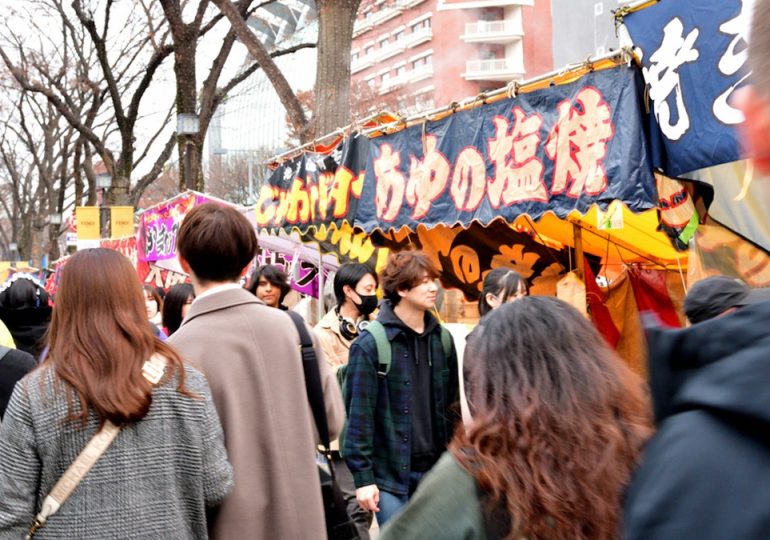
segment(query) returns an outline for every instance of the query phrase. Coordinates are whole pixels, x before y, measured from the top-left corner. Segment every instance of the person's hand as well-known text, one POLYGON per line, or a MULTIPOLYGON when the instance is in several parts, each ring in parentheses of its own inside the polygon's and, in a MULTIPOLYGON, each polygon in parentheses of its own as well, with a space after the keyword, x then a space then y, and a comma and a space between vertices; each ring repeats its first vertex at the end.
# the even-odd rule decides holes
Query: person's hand
POLYGON ((375 512, 379 512, 378 504, 379 502, 379 490, 375 484, 365 486, 356 489, 356 498, 360 507, 365 510, 375 512))

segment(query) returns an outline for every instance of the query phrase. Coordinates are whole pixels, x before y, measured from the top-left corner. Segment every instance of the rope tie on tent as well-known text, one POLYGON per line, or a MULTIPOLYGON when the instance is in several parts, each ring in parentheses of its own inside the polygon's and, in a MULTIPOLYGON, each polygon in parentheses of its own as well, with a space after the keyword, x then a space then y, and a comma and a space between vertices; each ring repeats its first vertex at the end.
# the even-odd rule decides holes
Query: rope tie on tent
POLYGON ((516 98, 518 96, 520 89, 520 83, 517 81, 511 81, 507 86, 508 97, 512 99, 516 98))
POLYGON ((421 138, 423 154, 424 159, 427 151, 427 118, 424 118, 421 127, 421 138))
POLYGON ((488 96, 486 92, 482 91, 477 95, 476 100, 480 101, 482 105, 486 105, 487 104, 488 96))

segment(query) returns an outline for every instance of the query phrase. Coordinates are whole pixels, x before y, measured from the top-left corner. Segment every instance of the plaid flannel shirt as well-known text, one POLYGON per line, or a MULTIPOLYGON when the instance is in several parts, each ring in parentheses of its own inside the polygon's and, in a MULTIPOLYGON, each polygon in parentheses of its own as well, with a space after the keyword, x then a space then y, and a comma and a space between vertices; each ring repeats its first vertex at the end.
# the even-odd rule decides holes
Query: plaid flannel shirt
MULTIPOLYGON (((351 345, 347 370, 345 403, 348 419, 344 442, 343 453, 357 488, 376 483, 378 488, 394 494, 408 494, 411 465, 411 438, 412 434, 410 362, 415 361, 404 330, 396 326, 385 325, 386 333, 391 344, 392 364, 387 378, 378 376, 378 357, 374 338, 366 331, 351 345)), ((458 417, 456 404, 459 394, 457 356, 453 343, 449 358, 445 357, 441 341, 441 329, 438 324, 430 334, 430 352, 432 363, 433 398, 435 411, 434 424, 436 440, 445 448, 452 436, 458 417)))

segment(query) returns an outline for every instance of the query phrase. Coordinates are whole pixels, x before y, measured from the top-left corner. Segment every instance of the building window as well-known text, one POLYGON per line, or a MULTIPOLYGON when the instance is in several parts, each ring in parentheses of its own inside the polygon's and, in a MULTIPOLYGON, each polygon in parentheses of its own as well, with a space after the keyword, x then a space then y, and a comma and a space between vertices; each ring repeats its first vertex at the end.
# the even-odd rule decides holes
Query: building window
POLYGON ((416 33, 421 31, 423 29, 430 29, 431 27, 431 20, 432 19, 428 18, 416 23, 411 26, 412 33, 416 33))
POLYGON ((432 65, 432 55, 428 55, 421 57, 412 61, 412 66, 414 70, 423 66, 427 66, 432 65))
POLYGON ((359 58, 359 54, 360 53, 356 52, 351 55, 351 60, 352 62, 356 62, 359 58))
POLYGON ((401 41, 405 38, 405 34, 404 30, 400 30, 394 34, 394 38, 396 42, 400 42, 401 41))
POLYGON ((374 53, 374 46, 372 45, 368 45, 364 50, 364 56, 368 56, 374 53))
POLYGON ((406 67, 402 65, 396 68, 395 69, 395 74, 397 77, 405 74, 406 70, 406 67))
POLYGON ((386 37, 379 39, 378 44, 380 49, 387 47, 388 42, 388 38, 386 37))

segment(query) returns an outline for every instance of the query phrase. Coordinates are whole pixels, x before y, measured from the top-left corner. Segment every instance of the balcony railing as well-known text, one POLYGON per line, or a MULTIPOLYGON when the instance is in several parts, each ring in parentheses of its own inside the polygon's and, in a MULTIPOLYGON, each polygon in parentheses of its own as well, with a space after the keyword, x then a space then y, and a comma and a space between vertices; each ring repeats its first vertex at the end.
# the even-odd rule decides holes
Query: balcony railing
POLYGON ((432 64, 426 64, 415 68, 411 70, 392 77, 391 77, 381 84, 379 91, 381 95, 392 91, 398 87, 420 81, 432 77, 434 73, 432 64))
POLYGON ((498 21, 481 21, 466 23, 465 28, 465 32, 460 38, 467 42, 480 42, 507 43, 521 38, 524 34, 520 20, 500 20, 498 21))
POLYGON ((525 72, 521 64, 508 59, 473 60, 466 61, 466 70, 463 76, 466 80, 478 80, 501 81, 506 82, 513 80, 521 79, 525 72))
POLYGON ((422 27, 407 36, 410 48, 426 42, 432 40, 433 36, 432 28, 428 27, 429 28, 422 27))

